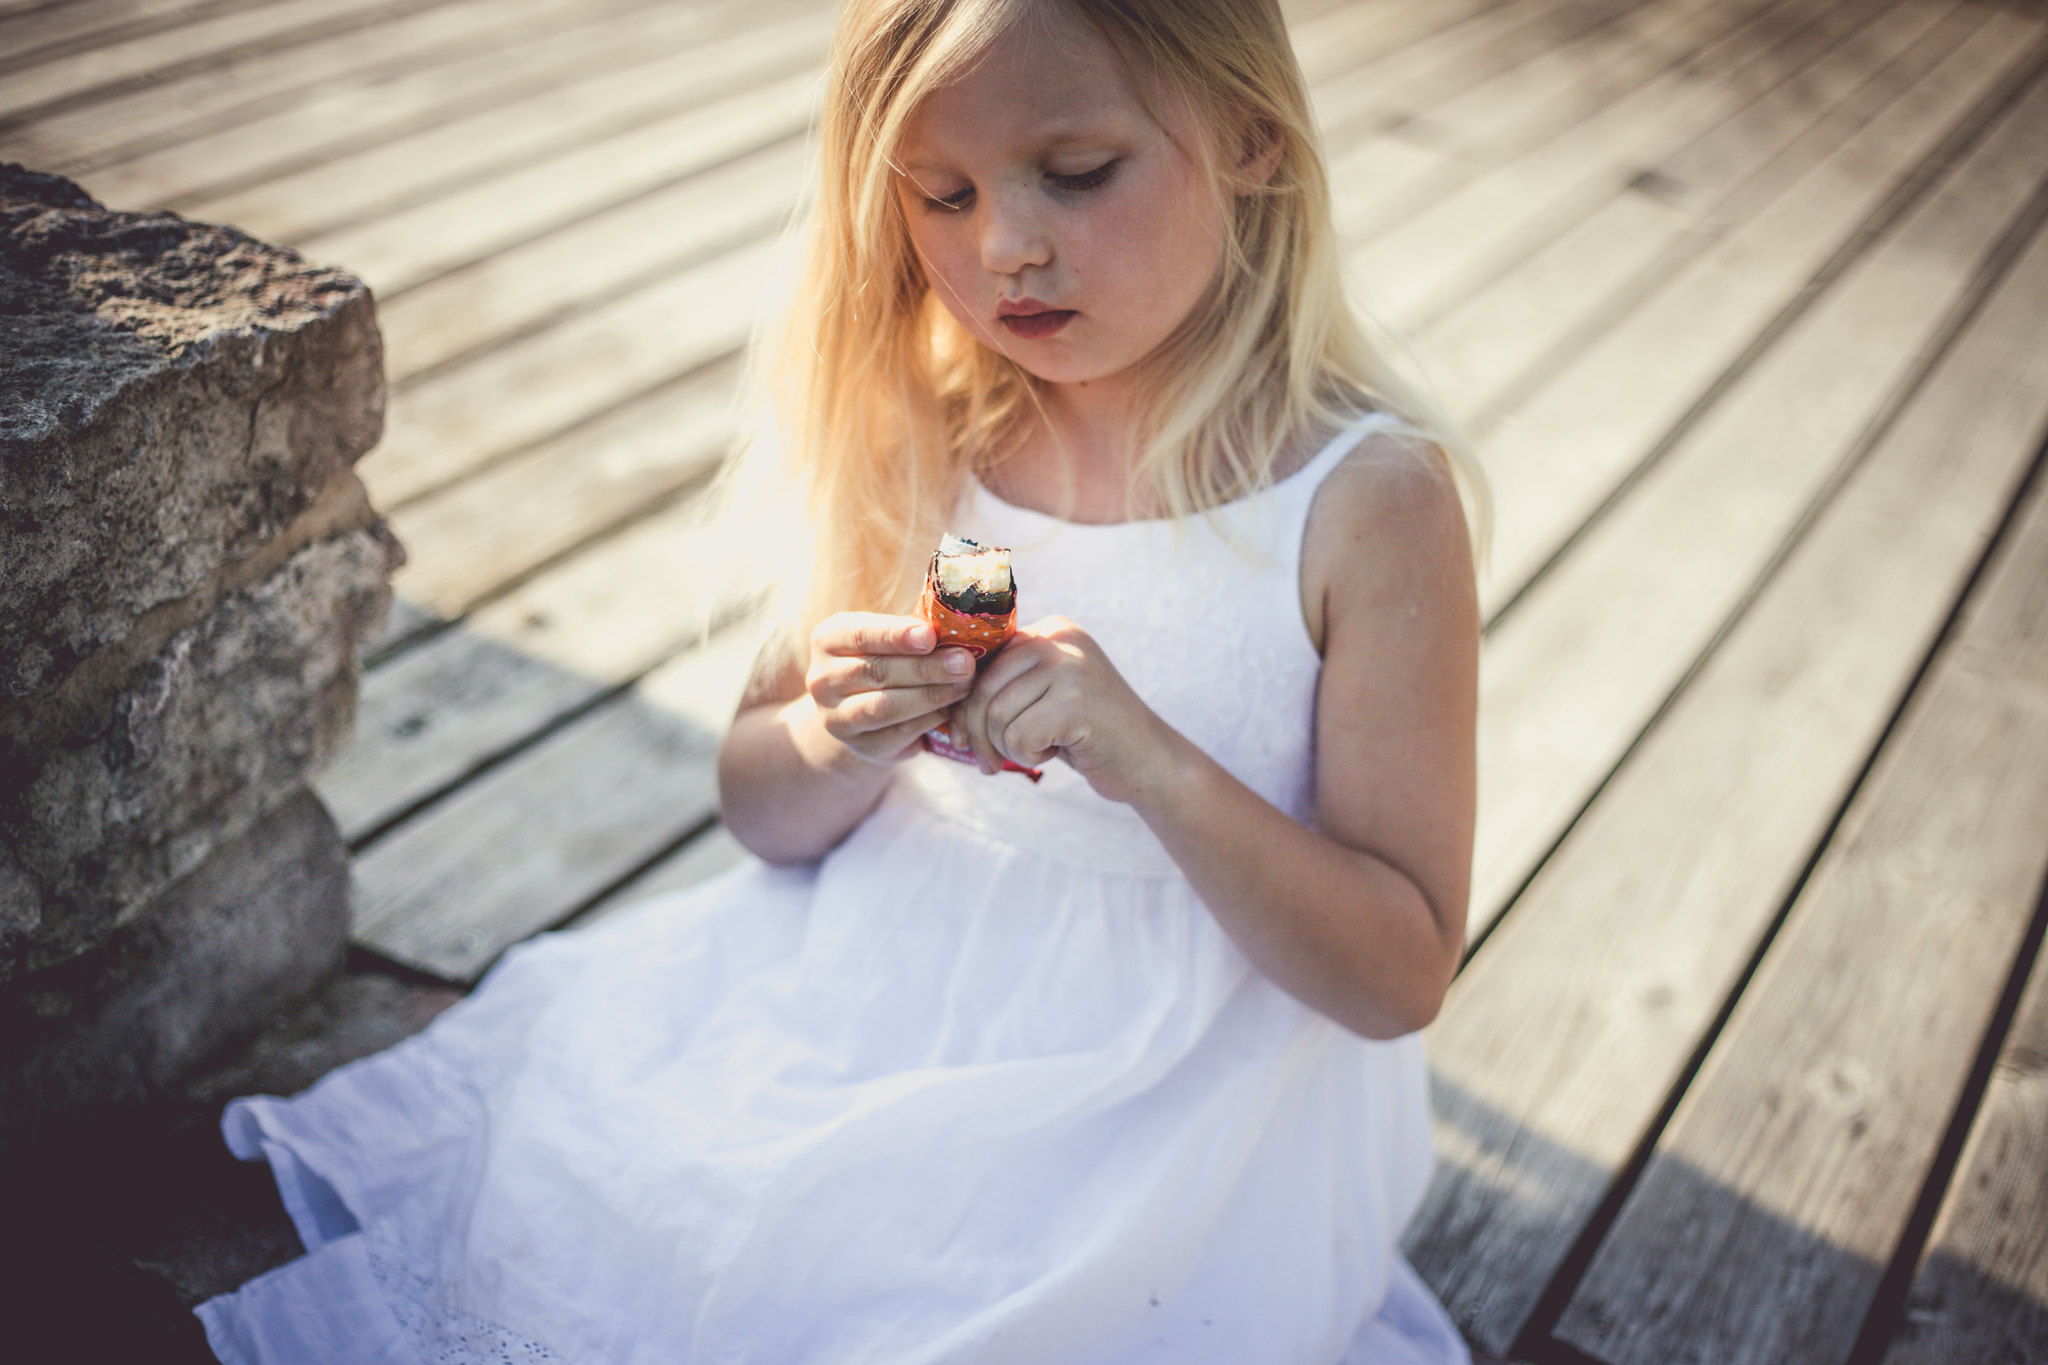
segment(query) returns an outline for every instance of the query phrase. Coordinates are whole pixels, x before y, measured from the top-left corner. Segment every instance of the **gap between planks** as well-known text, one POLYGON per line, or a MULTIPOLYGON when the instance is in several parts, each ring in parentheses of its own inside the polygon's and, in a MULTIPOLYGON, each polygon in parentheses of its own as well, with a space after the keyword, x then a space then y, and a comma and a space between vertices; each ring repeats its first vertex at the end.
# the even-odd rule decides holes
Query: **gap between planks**
MULTIPOLYGON (((2025 342, 2048 298, 2048 249, 2040 240, 1943 356, 1934 373, 1839 490, 1604 786, 1466 969, 1431 1036, 1445 1166, 1410 1234, 1409 1253, 1477 1341, 1506 1350, 1677 1076, 1862 764, 2048 424, 2048 373, 2025 342)), ((1643 623, 1641 610, 1606 616, 1604 631, 1553 641, 1562 653, 1585 647, 1581 677, 1614 667, 1643 623)), ((1834 326, 1793 338, 1785 375, 1800 378, 1800 348, 1815 362, 1854 356, 1862 310, 1837 303, 1834 326)), ((1609 556, 1611 586, 1659 561, 1672 523, 1644 519, 1634 545, 1609 556)), ((1705 472, 1740 453, 1740 424, 1684 456, 1705 472)), ((1880 300, 1904 279, 1877 257, 1858 292, 1880 300)), ((1952 226, 1937 218, 1889 254, 1905 262, 1952 226)), ((1667 507, 1706 516, 1697 486, 1669 485, 1667 507)), ((2007 162, 1988 155, 1976 165, 1979 186, 2006 173, 2007 162)), ((1801 384, 1778 387, 1776 405, 1801 402, 1801 384)), ((1821 475, 1840 461, 1820 456, 1821 475)))

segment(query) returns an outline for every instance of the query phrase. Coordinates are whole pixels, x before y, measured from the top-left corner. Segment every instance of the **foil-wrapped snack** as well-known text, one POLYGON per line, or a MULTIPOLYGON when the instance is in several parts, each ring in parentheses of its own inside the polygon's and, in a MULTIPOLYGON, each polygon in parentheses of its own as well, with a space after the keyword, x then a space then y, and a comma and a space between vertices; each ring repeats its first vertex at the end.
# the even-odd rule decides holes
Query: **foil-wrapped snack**
MULTIPOLYGON (((930 562, 918 612, 935 629, 938 647, 964 647, 979 661, 996 651, 1015 632, 1016 592, 1008 548, 984 547, 969 539, 947 533, 930 562)), ((947 727, 941 726, 924 735, 925 748, 937 755, 972 764, 979 762, 970 749, 956 742, 947 727)), ((1004 761, 1003 770, 1022 773, 1036 783, 1043 771, 1004 761)))

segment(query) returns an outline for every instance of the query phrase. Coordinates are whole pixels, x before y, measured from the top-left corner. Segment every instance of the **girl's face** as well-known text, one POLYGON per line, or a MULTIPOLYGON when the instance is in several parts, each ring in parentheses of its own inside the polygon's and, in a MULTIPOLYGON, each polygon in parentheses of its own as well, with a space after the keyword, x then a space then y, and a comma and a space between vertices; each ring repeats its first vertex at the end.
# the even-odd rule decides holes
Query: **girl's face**
POLYGON ((1190 313, 1220 268, 1226 224, 1205 172, 1184 148, 1194 145, 1192 124, 1184 119, 1165 129, 1148 112, 1115 50, 1099 33, 1058 6, 1045 6, 1035 21, 1013 25, 964 78, 931 94, 914 112, 898 152, 897 194, 928 281, 954 317, 974 336, 1044 381, 1057 385, 1086 383, 1122 374, 1155 351, 1190 313))

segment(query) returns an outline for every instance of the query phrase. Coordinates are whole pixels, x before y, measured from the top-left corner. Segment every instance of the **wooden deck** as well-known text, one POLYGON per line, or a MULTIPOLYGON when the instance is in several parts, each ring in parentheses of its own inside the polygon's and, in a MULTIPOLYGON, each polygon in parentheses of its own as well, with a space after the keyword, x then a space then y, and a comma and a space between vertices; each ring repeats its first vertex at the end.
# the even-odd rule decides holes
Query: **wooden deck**
MULTIPOLYGON (((2048 5, 1944 0, 1295 0, 1289 7, 1326 130, 1356 280, 1480 445, 1500 507, 1485 595, 1481 813, 1472 956, 1431 1036, 1441 1166, 1407 1248, 1475 1341, 1535 1363, 2048 1361, 2048 967, 2040 967, 2048 823, 2048 5)), ((775 233, 795 206, 830 6, 801 0, 0 0, 0 156, 73 176, 109 203, 227 221, 362 273, 379 294, 393 386, 389 433, 361 473, 411 553, 393 623, 366 676, 358 740, 320 784, 356 849, 356 936, 368 954, 462 984, 513 942, 729 865, 738 851, 717 829, 711 755, 753 643, 741 606, 708 588, 717 538, 693 500, 732 434, 735 369, 775 233)))

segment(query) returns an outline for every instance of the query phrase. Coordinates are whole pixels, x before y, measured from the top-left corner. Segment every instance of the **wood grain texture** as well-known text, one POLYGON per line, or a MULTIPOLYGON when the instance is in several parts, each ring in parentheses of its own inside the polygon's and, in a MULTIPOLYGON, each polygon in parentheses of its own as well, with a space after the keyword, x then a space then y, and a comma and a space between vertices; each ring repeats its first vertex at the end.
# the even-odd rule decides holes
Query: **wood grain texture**
POLYGON ((561 1, 578 20, 522 35, 521 13, 536 24, 550 12, 547 5, 513 9, 512 22, 496 32, 503 46, 472 44, 468 51, 416 71, 372 73, 363 79, 331 80, 308 87, 301 101, 143 151, 130 153, 126 145, 135 135, 133 115, 122 96, 34 120, 6 137, 82 159, 100 195, 120 206, 189 208, 280 177, 493 108, 502 115, 517 101, 604 71, 617 75, 704 34, 704 11, 651 0, 629 13, 593 11, 574 0, 561 1), (102 108, 117 115, 112 129, 99 128, 102 108))
POLYGON ((1511 10, 1517 0, 1444 0, 1440 3, 1415 4, 1412 0, 1359 0, 1355 3, 1328 5, 1315 14, 1291 20, 1288 29, 1305 77, 1312 86, 1355 84, 1358 73, 1391 53, 1415 49, 1437 35, 1471 19, 1511 10))
POLYGON ((457 627, 368 671, 362 681, 353 738, 313 784, 347 838, 352 842, 408 808, 461 782, 492 759, 608 689, 605 681, 546 663, 470 629, 457 627))
POLYGON ((165 73, 259 44, 284 44, 403 14, 408 7, 404 0, 277 0, 268 4, 223 12, 197 14, 184 23, 56 55, 9 74, 0 85, 0 123, 12 122, 43 106, 84 98, 99 89, 133 81, 160 78, 165 73))
MULTIPOLYGON (((822 48, 824 20, 779 3, 758 11, 759 24, 743 26, 739 4, 672 9, 670 45, 653 60, 602 68, 518 100, 436 120, 425 128, 230 192, 180 202, 188 216, 243 225, 252 232, 346 260, 368 279, 388 270, 387 289, 486 254, 492 242, 511 243, 773 139, 763 132, 751 143, 732 134, 757 128, 765 106, 758 90, 770 73, 786 75, 822 48), (404 253, 406 230, 462 232, 458 243, 414 242, 418 256, 404 253), (725 129, 721 115, 735 109, 755 116, 743 129, 725 129), (512 213, 514 225, 490 234, 490 214, 512 213), (381 254, 367 264, 357 253, 373 244, 381 254), (575 153, 588 146, 595 160, 577 165, 575 153), (539 190, 541 203, 523 202, 520 191, 539 190), (566 208, 549 204, 550 193, 570 199, 566 208)), ((782 120, 784 134, 801 124, 801 101, 791 97, 782 120)))
MULTIPOLYGON (((1565 1341, 1616 1364, 1843 1360, 1918 1194, 2048 873, 2048 679, 2006 668, 1983 611, 1970 603, 1957 630, 1968 650, 1944 652, 1917 690, 1587 1271, 1556 1330, 1565 1341)), ((2037 550, 1996 556, 1975 599, 2038 598, 2037 550)), ((2048 534, 2048 520, 2033 514, 2022 523, 2028 535, 2048 534)), ((1992 619, 2025 619, 1998 609, 1992 619)))
POLYGON ((2039 22, 1997 12, 1898 100, 1677 274, 1503 420, 1481 449, 1500 511, 1481 593, 1488 615, 1519 590, 1629 474, 1704 398, 1770 322, 1797 299, 1811 279, 2001 77, 2021 62, 2042 31, 2039 22))
MULTIPOLYGON (((739 89, 700 107, 520 164, 490 178, 373 219, 306 238, 285 238, 311 258, 342 261, 384 295, 393 296, 446 272, 800 132, 808 120, 818 84, 816 72, 778 53, 774 78, 730 76, 739 89)), ((791 45, 821 46, 824 35, 814 23, 789 34, 791 45)), ((712 79, 707 71, 695 83, 712 79)))
POLYGON ((1957 12, 1950 0, 1928 0, 1889 7, 1845 5, 1824 14, 1818 37, 1839 37, 1843 28, 1871 20, 1767 95, 1629 183, 1605 203, 1490 285, 1467 297, 1415 337, 1419 366, 1467 437, 1482 435, 1508 410, 1719 237, 1751 207, 1769 198, 1756 192, 1766 167, 1785 178, 1789 162, 1809 166, 1896 94, 1968 31, 1936 35, 1957 12), (1683 182, 1665 167, 1681 168, 1683 182))
POLYGON ((1410 1256, 1474 1340, 1504 1351, 1669 1092, 1839 808, 1986 544, 2048 425, 2048 376, 2028 345, 2048 304, 2048 238, 2038 238, 1662 719, 1627 760, 1460 976, 1429 1038, 1438 1107, 1440 1170, 1405 1242, 1410 1256))
POLYGON ((61 50, 104 44, 186 21, 192 14, 218 7, 218 0, 68 0, 8 0, 0 6, 0 73, 47 60, 61 50))
POLYGON ((703 370, 640 401, 613 408, 589 424, 504 461, 441 492, 406 504, 389 516, 392 527, 413 552, 392 582, 406 598, 452 619, 518 577, 667 498, 708 480, 734 440, 737 365, 728 362, 703 370))
POLYGON ((611 534, 495 598, 469 615, 462 625, 370 669, 365 676, 355 737, 318 784, 351 839, 431 795, 442 791, 606 690, 632 681, 665 659, 738 619, 758 586, 732 575, 733 559, 709 509, 695 499, 676 503, 611 534))
POLYGON ((578 917, 570 927, 580 929, 608 919, 651 898, 691 889, 754 858, 721 823, 699 834, 684 847, 578 917))
POLYGON ((379 506, 395 507, 464 476, 514 449, 550 438, 581 421, 739 350, 757 317, 779 244, 761 240, 712 257, 633 293, 450 368, 392 395, 385 441, 360 464, 360 471, 379 506))
POLYGON ((1712 5, 1690 0, 1653 0, 1623 8, 1612 20, 1555 43, 1493 79, 1480 82, 1420 117, 1414 134, 1423 142, 1457 152, 1504 145, 1524 149, 1626 100, 1682 58, 1706 48, 1770 5, 1712 5))
POLYGON ((225 127, 244 127, 271 114, 301 107, 318 92, 378 86, 423 68, 429 69, 541 33, 552 36, 581 18, 592 21, 649 0, 600 0, 595 4, 573 5, 564 0, 452 0, 279 50, 257 50, 235 54, 191 72, 59 110, 8 131, 0 143, 76 178, 106 165, 189 144, 225 127))
MULTIPOLYGON (((1356 130, 1412 118, 1429 108, 1534 59, 1560 43, 1576 40, 1628 10, 1628 0, 1518 0, 1514 3, 1477 8, 1425 36, 1366 54, 1355 43, 1331 42, 1322 34, 1296 28, 1297 49, 1312 77, 1315 115, 1333 147, 1350 144, 1356 130)), ((1385 24, 1359 29, 1381 45, 1391 36, 1385 24)), ((1337 13, 1355 24, 1355 7, 1337 13)))
MULTIPOLYGON (((1755 82, 1767 87, 1804 60, 1799 28, 1786 35, 1766 0, 1694 8, 1644 42, 1635 64, 1647 80, 1550 139, 1465 184, 1352 252, 1346 265, 1373 311, 1401 332, 1419 328, 1536 248, 1626 184, 1643 163, 1687 141, 1753 96, 1755 82)), ((1546 125, 1519 96, 1498 121, 1473 117, 1463 142, 1546 125)), ((1554 81, 1560 122, 1587 111, 1587 96, 1579 86, 1606 87, 1590 77, 1578 83, 1554 81)))
POLYGON ((1548 850, 1701 655, 1762 568, 1916 365, 2025 201, 2048 158, 2048 88, 2038 87, 2002 119, 1874 251, 1860 259, 1607 515, 1589 529, 1485 639, 1482 662, 1479 817, 1471 922, 1486 925, 1548 850))
POLYGON ((387 339, 387 371, 395 383, 597 304, 700 258, 780 230, 798 204, 806 145, 792 137, 443 276, 382 304, 379 318, 387 339))
MULTIPOLYGON (((1909 1295, 1903 1323, 1884 1358, 1887 1365, 1945 1365, 1962 1360, 2035 1365, 2048 1358, 2048 953, 2038 956, 1975 1119, 1909 1295)), ((2039 582, 2048 581, 2048 526, 2036 524, 2023 533, 2039 582)), ((2020 601, 2021 609, 2038 615, 2042 594, 2020 601)), ((2035 523, 2048 519, 2048 503, 2035 502, 2035 523)), ((2036 628, 2027 638, 2048 641, 2048 632, 2036 628)), ((1985 622, 1987 635, 1999 639, 1999 629, 1985 622)))
POLYGON ((716 803, 715 753, 754 655, 754 640, 736 630, 663 666, 634 688, 584 714, 359 853, 353 863, 353 937, 387 957, 452 981, 475 981, 509 945, 566 920, 711 815, 716 803))

